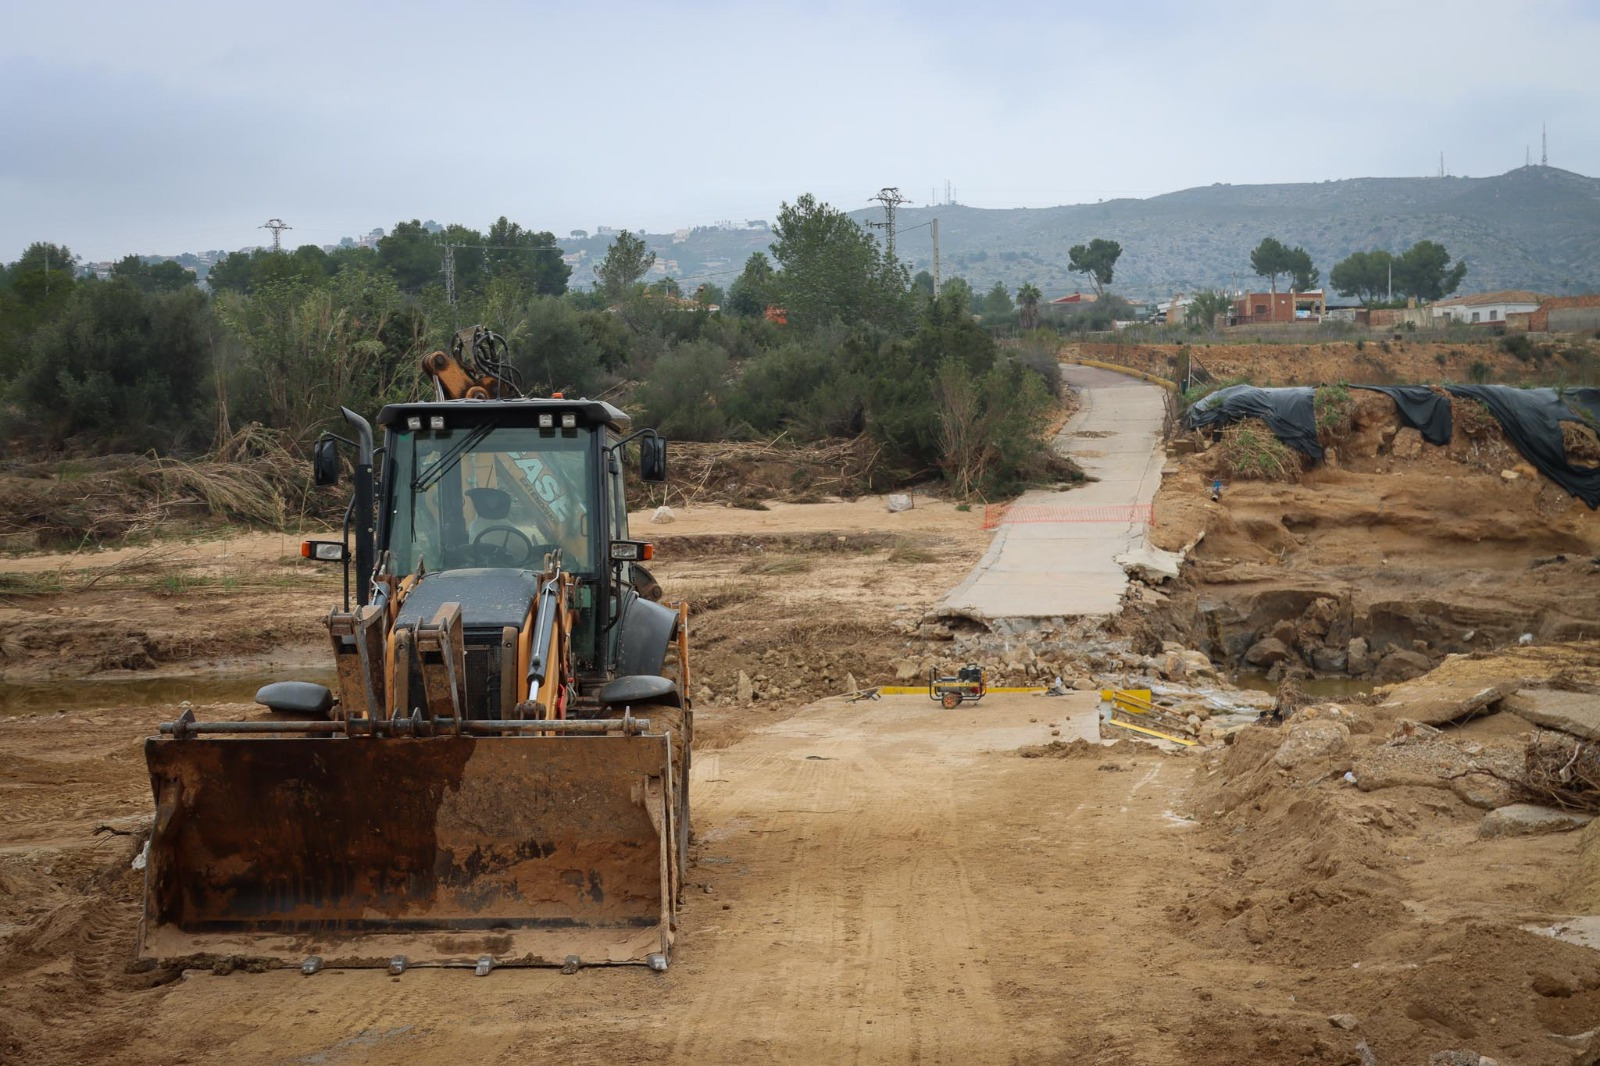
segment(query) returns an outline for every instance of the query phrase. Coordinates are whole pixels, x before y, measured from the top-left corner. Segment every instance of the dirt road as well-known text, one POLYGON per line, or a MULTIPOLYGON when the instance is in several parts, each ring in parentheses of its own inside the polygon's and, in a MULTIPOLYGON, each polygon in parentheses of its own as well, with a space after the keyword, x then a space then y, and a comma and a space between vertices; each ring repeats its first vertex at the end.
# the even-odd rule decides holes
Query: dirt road
POLYGON ((573 1061, 902 1063, 1189 1061, 1163 1010, 1203 976, 1204 962, 1163 928, 1158 903, 1179 868, 1187 879, 1204 869, 1207 856, 1190 851, 1191 825, 1174 807, 1186 765, 1147 751, 1100 751, 1085 759, 1020 758, 1016 748, 1094 731, 1092 701, 999 695, 950 713, 917 696, 856 703, 826 701, 698 760, 694 788, 699 849, 680 945, 670 972, 592 968, 577 975, 503 969, 480 981, 461 971, 412 971, 397 979, 370 972, 188 974, 178 983, 105 1002, 95 1024, 116 1046, 86 1047, 76 1029, 32 1049, 30 1061, 314 1063, 573 1061))

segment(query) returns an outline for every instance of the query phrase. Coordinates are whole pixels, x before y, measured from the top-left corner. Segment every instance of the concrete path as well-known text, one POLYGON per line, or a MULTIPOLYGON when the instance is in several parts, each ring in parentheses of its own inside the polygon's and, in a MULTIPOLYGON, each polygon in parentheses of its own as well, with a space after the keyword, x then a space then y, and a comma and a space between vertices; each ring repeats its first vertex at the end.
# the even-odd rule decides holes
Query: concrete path
POLYGON ((1115 557, 1147 546, 1149 507, 1159 486, 1164 457, 1160 444, 1166 404, 1162 388, 1113 371, 1063 365, 1063 380, 1079 393, 1080 407, 1055 440, 1055 447, 1075 460, 1094 481, 1068 492, 1028 492, 1009 509, 986 555, 941 604, 938 613, 979 619, 1099 616, 1117 614, 1128 579, 1115 557))

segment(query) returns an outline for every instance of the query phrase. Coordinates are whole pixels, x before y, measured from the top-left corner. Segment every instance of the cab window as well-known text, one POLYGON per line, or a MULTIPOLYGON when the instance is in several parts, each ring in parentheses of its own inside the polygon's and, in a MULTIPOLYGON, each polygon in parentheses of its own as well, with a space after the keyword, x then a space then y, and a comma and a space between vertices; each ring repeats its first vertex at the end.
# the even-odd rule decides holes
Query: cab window
POLYGON ((522 427, 465 426, 443 430, 401 431, 391 438, 395 482, 388 522, 388 544, 395 572, 399 575, 474 567, 541 568, 545 554, 559 547, 565 569, 582 575, 595 573, 596 545, 586 486, 592 484, 589 434, 522 427))

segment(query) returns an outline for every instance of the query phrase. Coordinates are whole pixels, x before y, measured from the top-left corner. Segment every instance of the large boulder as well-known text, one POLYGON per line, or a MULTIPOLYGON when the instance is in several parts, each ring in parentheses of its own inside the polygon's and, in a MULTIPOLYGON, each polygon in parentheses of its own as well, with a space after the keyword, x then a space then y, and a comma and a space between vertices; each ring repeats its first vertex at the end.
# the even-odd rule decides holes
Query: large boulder
POLYGON ((1345 671, 1348 663, 1348 658, 1346 654, 1333 648, 1325 647, 1317 647, 1312 652, 1312 664, 1315 670, 1321 673, 1341 673, 1345 671))
POLYGON ((1356 637, 1348 641, 1346 651, 1348 672, 1353 675, 1367 674, 1372 668, 1372 661, 1370 657, 1370 647, 1365 638, 1356 637))
POLYGON ((1593 820, 1593 815, 1523 803, 1516 803, 1493 810, 1484 816, 1479 828, 1479 837, 1484 838, 1530 835, 1566 831, 1582 828, 1593 820))
POLYGON ((1280 662, 1293 658, 1293 653, 1283 641, 1274 637, 1268 637, 1253 643, 1244 655, 1245 663, 1259 667, 1270 667, 1280 662))
POLYGON ((1390 652, 1378 663, 1375 673, 1378 680, 1392 682, 1405 681, 1428 672, 1433 666, 1427 655, 1415 651, 1399 649, 1390 652))
POLYGON ((1272 761, 1282 769, 1293 769, 1309 761, 1337 756, 1348 750, 1350 731, 1343 723, 1328 719, 1312 719, 1292 722, 1272 761))

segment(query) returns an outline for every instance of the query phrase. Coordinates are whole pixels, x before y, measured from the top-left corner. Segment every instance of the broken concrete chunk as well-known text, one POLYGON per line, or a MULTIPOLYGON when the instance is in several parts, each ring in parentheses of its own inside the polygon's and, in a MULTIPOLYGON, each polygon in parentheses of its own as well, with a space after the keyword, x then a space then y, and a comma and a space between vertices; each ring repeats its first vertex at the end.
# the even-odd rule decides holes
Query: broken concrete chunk
POLYGON ((1507 699, 1505 709, 1536 725, 1558 730, 1584 739, 1600 740, 1600 701, 1594 694, 1540 689, 1520 689, 1513 699, 1507 699))
POLYGON ((891 513, 898 513, 911 510, 914 506, 912 498, 909 494, 890 494, 887 498, 887 510, 891 513))
POLYGON ((1180 554, 1149 547, 1143 547, 1115 556, 1115 562, 1129 575, 1151 583, 1160 583, 1177 577, 1183 558, 1180 554))
POLYGON ((1480 823, 1479 836, 1485 838, 1519 836, 1568 831, 1583 827, 1593 820, 1593 815, 1523 803, 1516 803, 1490 811, 1480 823))
POLYGON ((661 524, 668 524, 675 521, 675 514, 669 506, 663 505, 655 510, 650 520, 652 523, 661 524))
POLYGON ((1436 680, 1430 677, 1424 677, 1394 687, 1382 707, 1402 712, 1410 719, 1428 725, 1438 725, 1459 720, 1488 711, 1521 685, 1521 679, 1510 679, 1485 686, 1481 680, 1462 681, 1436 680))
POLYGON ((1506 806, 1514 802, 1516 792, 1512 785, 1500 779, 1481 774, 1473 774, 1450 781, 1450 789, 1455 795, 1470 806, 1489 811, 1506 806))

